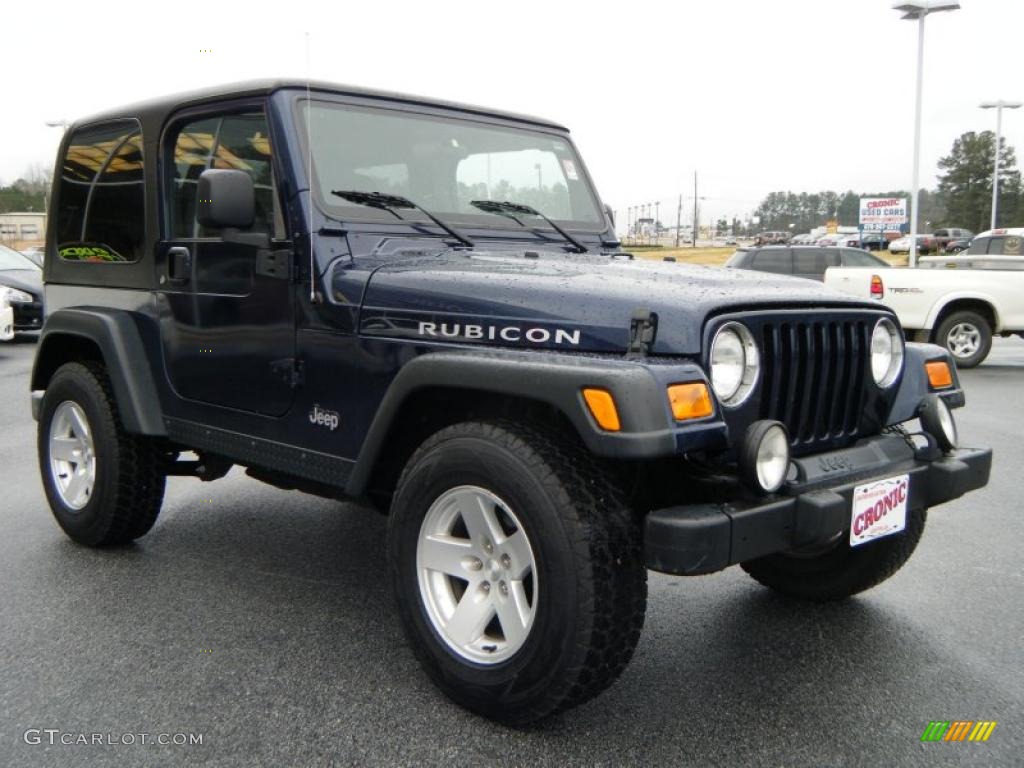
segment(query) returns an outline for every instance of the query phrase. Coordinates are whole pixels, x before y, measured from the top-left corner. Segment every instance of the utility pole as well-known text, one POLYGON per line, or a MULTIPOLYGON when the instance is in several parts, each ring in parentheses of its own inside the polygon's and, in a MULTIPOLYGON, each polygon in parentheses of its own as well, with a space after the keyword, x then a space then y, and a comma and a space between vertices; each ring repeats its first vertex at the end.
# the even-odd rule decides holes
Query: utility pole
POLYGON ((656 201, 655 206, 654 225, 653 225, 655 237, 655 242, 660 243, 660 230, 659 226, 660 214, 660 201, 656 201))
POLYGON ((692 242, 692 247, 696 249, 697 233, 699 220, 698 215, 698 181, 697 170, 694 173, 694 216, 692 242))
POLYGON ((681 220, 683 199, 682 195, 680 193, 679 198, 677 212, 677 221, 675 237, 675 247, 679 249, 680 241, 681 220))

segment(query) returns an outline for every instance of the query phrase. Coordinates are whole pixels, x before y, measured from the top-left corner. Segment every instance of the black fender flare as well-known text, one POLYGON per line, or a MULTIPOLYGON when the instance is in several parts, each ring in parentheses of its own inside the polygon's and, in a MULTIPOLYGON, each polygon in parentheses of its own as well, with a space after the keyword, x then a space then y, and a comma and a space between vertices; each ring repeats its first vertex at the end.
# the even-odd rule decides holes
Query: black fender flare
MULTIPOLYGON (((707 381, 698 365, 687 362, 671 365, 648 365, 642 361, 511 351, 450 350, 420 355, 404 365, 388 388, 371 425, 346 488, 347 494, 358 497, 365 491, 376 463, 385 449, 385 441, 408 399, 422 389, 470 390, 537 401, 553 406, 568 418, 589 451, 605 457, 623 459, 656 458, 680 453, 680 427, 674 422, 667 397, 667 385, 688 381, 707 381), (588 411, 581 391, 585 386, 607 389, 615 399, 622 427, 621 432, 602 431, 588 411)), ((720 444, 725 440, 725 425, 716 419, 686 431, 695 448, 699 443, 720 444)))
POLYGON ((943 399, 950 408, 957 408, 965 405, 965 395, 960 382, 956 366, 949 352, 943 347, 928 343, 907 342, 905 346, 904 370, 898 385, 898 390, 886 422, 891 425, 916 418, 924 399, 933 391, 930 387, 925 366, 929 361, 945 361, 949 366, 953 381, 950 388, 933 392, 943 399))
POLYGON ((123 310, 85 307, 59 309, 48 316, 37 349, 31 380, 33 395, 33 416, 38 419, 38 406, 41 400, 40 390, 45 390, 54 371, 65 362, 76 359, 59 350, 68 339, 89 340, 98 347, 112 385, 124 429, 131 433, 164 436, 166 432, 159 397, 139 330, 130 312, 123 310))

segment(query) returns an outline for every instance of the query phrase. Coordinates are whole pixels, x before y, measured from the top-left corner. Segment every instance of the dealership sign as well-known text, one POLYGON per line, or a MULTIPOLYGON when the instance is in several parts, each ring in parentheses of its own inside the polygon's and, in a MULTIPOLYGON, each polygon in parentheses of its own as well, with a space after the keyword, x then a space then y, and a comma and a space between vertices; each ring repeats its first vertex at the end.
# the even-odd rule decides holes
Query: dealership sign
POLYGON ((908 223, 908 207, 906 198, 860 198, 860 206, 859 223, 864 230, 898 230, 908 223))

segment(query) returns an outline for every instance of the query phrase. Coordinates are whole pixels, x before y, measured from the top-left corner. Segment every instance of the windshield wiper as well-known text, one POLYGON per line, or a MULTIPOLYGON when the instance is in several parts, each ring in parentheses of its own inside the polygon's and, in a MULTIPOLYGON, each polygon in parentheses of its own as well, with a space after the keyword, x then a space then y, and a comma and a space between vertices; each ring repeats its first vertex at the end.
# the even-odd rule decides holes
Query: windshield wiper
POLYGON ((422 207, 404 197, 375 192, 332 190, 332 194, 354 203, 387 211, 400 220, 406 221, 396 210, 407 209, 413 209, 421 212, 442 229, 465 246, 474 247, 474 242, 456 230, 422 207))
POLYGON ((588 250, 582 243, 545 215, 530 206, 506 201, 477 200, 470 202, 473 206, 483 211, 510 218, 522 226, 525 226, 516 215, 527 215, 539 217, 549 224, 566 242, 570 243, 577 253, 584 253, 588 250))

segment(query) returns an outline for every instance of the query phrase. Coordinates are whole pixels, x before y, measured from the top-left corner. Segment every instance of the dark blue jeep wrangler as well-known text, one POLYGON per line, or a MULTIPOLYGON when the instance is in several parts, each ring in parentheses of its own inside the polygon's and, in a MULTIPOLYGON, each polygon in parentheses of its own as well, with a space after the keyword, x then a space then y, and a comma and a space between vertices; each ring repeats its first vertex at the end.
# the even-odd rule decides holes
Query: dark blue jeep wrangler
POLYGON ((814 600, 842 599, 878 584, 904 565, 921 537, 927 509, 987 483, 991 451, 959 448, 951 410, 965 401, 955 368, 941 347, 907 343, 892 312, 795 279, 638 260, 620 250, 612 223, 565 128, 547 121, 419 98, 322 84, 262 82, 198 92, 110 111, 72 124, 60 148, 45 263, 46 320, 31 381, 42 479, 57 522, 73 540, 89 546, 123 544, 146 534, 159 514, 167 475, 219 479, 234 465, 275 486, 372 504, 389 515, 389 574, 412 649, 435 682, 455 701, 489 717, 520 724, 585 701, 612 683, 629 661, 644 622, 647 570, 704 575, 738 563, 759 582, 787 595, 814 600))

